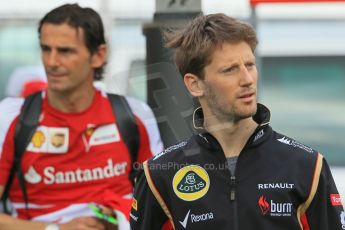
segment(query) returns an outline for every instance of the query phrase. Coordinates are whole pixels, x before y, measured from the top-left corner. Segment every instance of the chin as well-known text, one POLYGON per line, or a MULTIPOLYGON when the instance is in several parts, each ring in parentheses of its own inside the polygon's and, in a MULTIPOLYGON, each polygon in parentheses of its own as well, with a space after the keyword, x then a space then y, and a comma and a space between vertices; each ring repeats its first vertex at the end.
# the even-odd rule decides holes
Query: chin
POLYGON ((251 117, 255 115, 257 111, 257 105, 256 103, 247 107, 240 108, 237 112, 238 117, 242 118, 243 119, 251 117))
POLYGON ((62 93, 67 92, 67 91, 66 87, 53 86, 49 88, 50 91, 56 93, 62 93))
POLYGON ((62 90, 62 87, 57 86, 55 85, 51 85, 49 88, 50 91, 56 91, 57 92, 62 90))

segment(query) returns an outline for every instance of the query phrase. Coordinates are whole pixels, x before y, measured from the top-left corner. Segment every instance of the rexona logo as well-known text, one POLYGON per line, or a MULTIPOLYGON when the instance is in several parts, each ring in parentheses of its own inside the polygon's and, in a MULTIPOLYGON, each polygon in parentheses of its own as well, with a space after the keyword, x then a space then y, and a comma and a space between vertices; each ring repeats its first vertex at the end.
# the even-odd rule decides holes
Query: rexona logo
POLYGON ((201 214, 190 214, 191 210, 189 210, 185 217, 183 221, 179 221, 180 224, 186 229, 188 222, 189 219, 191 223, 193 223, 202 222, 210 220, 214 218, 214 216, 212 212, 201 214))
POLYGON ((173 183, 173 188, 176 195, 181 199, 187 201, 193 201, 198 199, 204 196, 207 192, 209 188, 210 182, 208 174, 205 169, 199 166, 195 165, 190 165, 182 168, 174 174, 173 183))
POLYGON ((103 167, 98 167, 87 169, 78 169, 67 171, 58 171, 52 166, 45 167, 43 171, 43 177, 35 170, 33 166, 30 167, 24 176, 27 182, 34 184, 41 182, 43 180, 43 184, 64 184, 84 182, 97 180, 119 176, 125 174, 126 170, 127 162, 123 162, 114 164, 112 159, 108 159, 107 164, 103 167))
POLYGON ((271 216, 291 216, 292 210, 292 203, 282 203, 274 202, 273 200, 267 201, 267 200, 264 196, 260 196, 258 203, 259 207, 263 216, 268 214, 271 216))

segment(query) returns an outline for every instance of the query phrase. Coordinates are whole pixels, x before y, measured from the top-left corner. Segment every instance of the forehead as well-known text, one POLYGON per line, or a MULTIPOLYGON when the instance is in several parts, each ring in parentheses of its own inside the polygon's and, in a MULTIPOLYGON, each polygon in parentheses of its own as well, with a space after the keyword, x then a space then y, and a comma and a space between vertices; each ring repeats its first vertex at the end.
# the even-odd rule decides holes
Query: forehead
POLYGON ((80 45, 84 45, 84 33, 82 29, 80 28, 76 28, 71 26, 66 23, 60 24, 59 24, 46 23, 42 25, 41 30, 40 39, 42 43, 47 44, 53 43, 55 45, 74 45, 78 44, 80 45))
POLYGON ((245 41, 241 41, 239 42, 232 43, 227 42, 220 45, 214 49, 213 53, 210 56, 211 63, 216 61, 217 62, 232 62, 240 59, 244 60, 253 59, 254 55, 252 50, 248 43, 244 42, 245 41))

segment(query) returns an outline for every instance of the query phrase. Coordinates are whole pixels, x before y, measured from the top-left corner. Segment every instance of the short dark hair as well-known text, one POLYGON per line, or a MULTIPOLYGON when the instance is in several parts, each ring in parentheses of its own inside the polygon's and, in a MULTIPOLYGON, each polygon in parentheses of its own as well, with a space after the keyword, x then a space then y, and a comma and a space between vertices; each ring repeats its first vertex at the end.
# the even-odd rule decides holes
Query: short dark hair
MULTIPOLYGON (((104 33, 104 29, 101 17, 97 12, 90 8, 83 8, 76 4, 65 4, 54 9, 49 12, 40 20, 38 29, 39 37, 41 37, 41 31, 43 24, 48 23, 60 25, 61 24, 66 23, 72 27, 77 28, 75 29, 81 28, 84 33, 84 38, 85 44, 90 53, 93 54, 98 50, 99 46, 106 43, 104 33)), ((104 66, 106 63, 100 67, 95 69, 94 80, 101 80, 104 70, 104 66)))
POLYGON ((176 49, 175 56, 175 62, 183 78, 186 73, 191 73, 196 75, 203 80, 204 77, 204 67, 208 65, 211 61, 211 57, 215 49, 225 43, 235 43, 243 41, 247 43, 251 48, 254 53, 258 42, 255 31, 250 25, 240 21, 221 13, 215 14, 201 15, 192 20, 185 28, 179 31, 165 33, 166 47, 176 49))

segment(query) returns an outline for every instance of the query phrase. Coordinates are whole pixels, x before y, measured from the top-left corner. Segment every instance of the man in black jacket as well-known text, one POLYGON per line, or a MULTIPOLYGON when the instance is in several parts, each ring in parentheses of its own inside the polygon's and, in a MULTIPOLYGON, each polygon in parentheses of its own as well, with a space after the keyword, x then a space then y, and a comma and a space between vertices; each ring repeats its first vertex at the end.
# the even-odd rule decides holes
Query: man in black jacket
POLYGON ((315 230, 330 230, 345 229, 345 215, 340 198, 327 163, 320 153, 305 145, 275 131, 269 126, 270 112, 264 105, 257 103, 257 71, 254 53, 257 43, 255 31, 248 25, 223 14, 213 14, 197 17, 183 30, 168 36, 167 46, 176 49, 175 61, 190 93, 199 100, 201 106, 194 111, 194 126, 200 132, 188 140, 171 147, 144 164, 143 171, 137 180, 131 214, 131 226, 133 230, 142 229, 181 229, 286 230, 302 229, 315 230))

